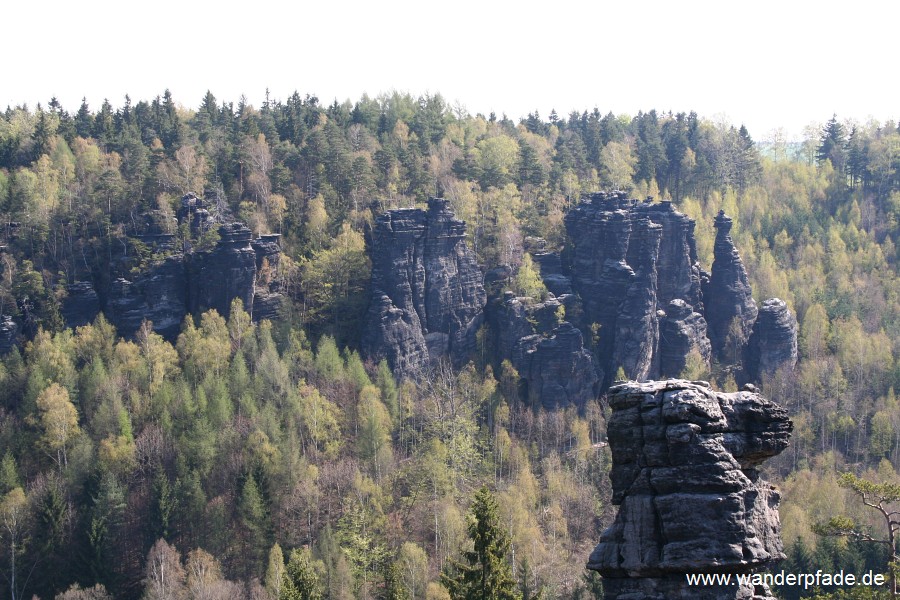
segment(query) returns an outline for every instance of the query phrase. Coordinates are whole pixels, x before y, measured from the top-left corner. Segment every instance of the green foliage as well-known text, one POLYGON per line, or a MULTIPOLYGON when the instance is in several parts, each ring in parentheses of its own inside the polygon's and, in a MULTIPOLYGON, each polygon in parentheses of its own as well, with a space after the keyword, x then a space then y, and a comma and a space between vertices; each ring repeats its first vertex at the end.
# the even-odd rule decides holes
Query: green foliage
POLYGON ((264 580, 266 590, 271 598, 280 599, 285 575, 285 566, 283 554, 280 545, 276 542, 272 547, 268 556, 268 562, 264 580))
POLYGON ((326 381, 333 382, 344 377, 345 365, 333 337, 326 335, 321 338, 318 345, 314 363, 317 373, 326 381))
POLYGON ((535 268, 530 254, 526 252, 522 258, 522 263, 519 267, 516 277, 515 282, 516 291, 519 295, 533 298, 541 302, 546 299, 548 292, 539 274, 535 268))
POLYGON ((384 576, 384 591, 382 596, 384 600, 411 600, 411 596, 404 584, 402 578, 401 569, 397 562, 390 562, 386 564, 384 576))
MULTIPOLYGON (((527 591, 584 598, 599 591, 597 577, 584 579, 577 555, 596 540, 595 524, 608 496, 608 455, 592 449, 604 430, 600 409, 590 406, 583 420, 564 411, 522 410, 519 375, 507 363, 495 383, 486 373, 496 331, 481 333, 478 371, 441 370, 415 382, 397 383, 384 363, 370 377, 357 350, 370 273, 363 234, 380 209, 418 205, 437 192, 450 200, 484 269, 521 261, 525 236, 542 236, 554 250, 565 245, 564 213, 582 194, 606 187, 634 187, 634 196, 670 197, 696 221, 697 257, 709 268, 715 234, 710 222, 720 207, 736 219, 733 233, 758 299, 774 295, 785 299, 800 321, 800 361, 793 373, 778 373, 762 382, 763 392, 788 408, 796 425, 790 449, 768 464, 774 479, 783 479, 783 527, 806 546, 788 553, 813 565, 881 566, 888 561, 881 544, 813 536, 810 525, 844 513, 857 531, 877 537, 879 514, 830 474, 856 464, 867 481, 893 481, 882 465, 900 461, 900 415, 894 390, 900 386, 900 304, 896 295, 900 212, 900 136, 895 123, 850 124, 835 118, 811 129, 796 153, 783 143, 754 141, 749 131, 687 113, 642 112, 635 116, 588 111, 542 119, 536 112, 516 123, 505 117, 472 115, 434 95, 393 94, 328 105, 298 94, 257 107, 204 95, 197 109, 180 107, 167 92, 154 99, 90 108, 85 101, 71 117, 56 101, 41 109, 14 108, 0 114, 0 205, 4 226, 0 313, 13 316, 27 349, 8 353, 0 369, 0 492, 53 489, 30 498, 30 543, 21 557, 37 566, 22 596, 50 598, 76 579, 104 581, 111 597, 134 597, 149 544, 162 536, 180 549, 205 548, 246 581, 262 577, 265 553, 276 539, 286 548, 310 545, 322 561, 322 593, 333 599, 378 595, 389 587, 390 548, 412 599, 447 597, 429 577, 442 570, 465 536, 462 499, 486 482, 497 489, 516 554, 519 586, 526 554, 533 581, 527 591), (284 252, 277 268, 260 268, 260 286, 273 280, 289 298, 275 323, 255 325, 237 302, 228 317, 194 315, 175 347, 146 327, 124 342, 103 317, 71 334, 63 331, 60 310, 68 283, 91 280, 98 291, 165 254, 146 241, 142 214, 197 250, 215 243, 217 227, 191 241, 187 223, 172 227, 177 196, 184 190, 205 191, 216 215, 240 215, 254 231, 279 230, 284 252), (55 384, 69 395, 78 429, 53 451, 36 400, 55 384), (313 354, 306 339, 320 340, 313 354)), ((511 282, 522 293, 544 297, 533 263, 511 282)), ((684 374, 698 378, 706 368, 692 356, 684 374)), ((740 360, 740 336, 734 335, 730 359, 740 360)), ((591 346, 606 334, 591 326, 591 346)), ((848 531, 849 522, 832 522, 833 531, 848 531)))
POLYGON ((319 600, 322 596, 321 583, 311 563, 310 551, 306 550, 293 550, 282 576, 282 583, 278 600, 319 600))
POLYGON ((868 543, 882 545, 887 549, 889 556, 886 567, 890 574, 890 587, 893 594, 897 593, 896 566, 900 561, 897 549, 896 533, 900 528, 896 503, 900 502, 900 484, 889 482, 877 483, 857 476, 850 472, 840 474, 838 485, 853 492, 862 504, 874 510, 881 517, 879 527, 883 531, 881 535, 870 533, 869 528, 862 527, 851 518, 844 515, 835 516, 823 523, 818 523, 813 526, 813 531, 821 536, 844 537, 868 543))
POLYGON ((248 574, 260 572, 270 537, 269 515, 255 478, 250 474, 246 479, 241 490, 238 506, 240 521, 244 531, 244 544, 248 574))
POLYGON ((0 494, 5 494, 15 488, 21 487, 21 484, 15 459, 8 448, 3 456, 2 461, 0 461, 0 494))
POLYGON ((449 572, 442 575, 442 581, 449 591, 454 600, 476 600, 498 599, 513 600, 521 598, 513 579, 507 556, 510 542, 499 522, 499 508, 494 497, 486 487, 482 487, 475 495, 471 509, 472 519, 469 525, 469 536, 473 543, 475 549, 463 553, 465 562, 455 563, 449 572))

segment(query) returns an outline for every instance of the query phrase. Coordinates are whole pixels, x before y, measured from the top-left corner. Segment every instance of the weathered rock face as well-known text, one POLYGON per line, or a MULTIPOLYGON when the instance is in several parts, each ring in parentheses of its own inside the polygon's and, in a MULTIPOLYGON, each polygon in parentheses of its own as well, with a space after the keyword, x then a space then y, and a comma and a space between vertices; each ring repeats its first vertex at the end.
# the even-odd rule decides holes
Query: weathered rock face
MULTIPOLYGON (((675 209, 669 201, 655 204, 630 200, 621 192, 594 194, 566 215, 565 222, 571 245, 566 251, 571 258, 572 285, 583 301, 585 321, 599 328, 598 343, 593 347, 604 388, 610 384, 620 366, 629 379, 644 379, 658 377, 662 366, 662 355, 678 353, 684 346, 684 341, 670 336, 660 337, 658 312, 665 309, 672 300, 681 300, 698 316, 690 323, 693 330, 705 330, 702 311, 701 276, 693 234, 695 222, 675 209)), ((667 368, 672 368, 670 355, 667 368)))
POLYGON ((541 278, 544 284, 550 292, 557 296, 567 295, 573 293, 571 278, 564 273, 561 258, 559 253, 542 250, 537 252, 532 253, 533 260, 539 267, 541 278))
MULTIPOLYGON (((226 210, 222 201, 216 206, 192 193, 182 198, 176 217, 169 211, 155 210, 139 214, 133 219, 127 238, 120 238, 122 252, 111 256, 107 271, 91 274, 92 281, 80 281, 68 286, 60 311, 66 326, 72 328, 92 323, 101 310, 122 336, 134 336, 144 320, 152 322, 153 330, 170 340, 176 339, 186 314, 198 315, 213 308, 228 318, 232 299, 241 298, 245 310, 257 320, 276 318, 286 299, 278 269, 281 255, 278 234, 269 234, 253 239, 251 231, 241 223, 233 222, 221 225, 226 210), (189 242, 175 237, 179 225, 186 225, 194 237, 202 236, 218 226, 219 240, 214 248, 202 251, 192 248, 189 242)), ((19 314, 15 318, 0 314, 0 354, 8 351, 17 341, 34 335, 37 327, 28 300, 16 299, 19 314)))
POLYGON ((613 460, 610 476, 613 487, 612 502, 620 507, 613 525, 604 531, 586 566, 603 574, 606 600, 698 599, 702 600, 773 599, 765 587, 717 586, 687 586, 685 574, 710 572, 749 573, 784 558, 777 507, 780 496, 775 488, 760 478, 756 468, 764 461, 785 449, 793 426, 784 409, 753 392, 718 393, 699 382, 671 380, 623 384, 609 389, 612 415, 608 424, 608 437, 613 460))
POLYGON ((17 325, 11 316, 7 315, 0 315, 0 354, 4 354, 10 351, 14 347, 19 330, 17 325))
POLYGON ((581 332, 568 322, 562 322, 548 338, 537 335, 522 338, 517 346, 513 363, 526 385, 526 396, 531 406, 551 410, 572 405, 581 409, 596 396, 594 391, 597 380, 591 355, 584 347, 581 332))
POLYGON ((465 223, 455 218, 446 200, 430 199, 427 211, 407 209, 389 211, 378 218, 371 239, 372 277, 372 295, 362 339, 362 348, 365 354, 376 361, 385 357, 397 376, 412 376, 443 358, 449 358, 454 365, 461 366, 475 347, 475 334, 483 319, 483 311, 486 301, 482 274, 476 263, 474 255, 465 244, 465 223))
POLYGON ((721 358, 726 358, 729 332, 732 322, 737 319, 738 328, 736 332, 739 339, 732 340, 735 345, 744 346, 751 333, 758 311, 744 266, 730 234, 733 220, 720 211, 715 220, 717 232, 714 247, 714 259, 710 281, 703 294, 706 318, 709 328, 709 336, 714 354, 721 358))
POLYGON ((744 364, 747 376, 754 381, 758 381, 765 375, 770 376, 780 369, 785 368, 792 369, 796 364, 798 356, 798 346, 797 339, 798 327, 796 319, 783 300, 776 298, 772 298, 764 301, 760 308, 747 346, 744 364))
POLYGON ((583 203, 568 213, 564 219, 571 243, 572 279, 573 287, 582 299, 586 321, 599 328, 599 338, 594 351, 599 361, 598 370, 604 386, 608 386, 617 368, 613 360, 616 326, 622 303, 634 278, 634 269, 625 262, 632 229, 630 209, 634 204, 622 195, 592 195, 590 203, 583 203))
POLYGON ((695 221, 687 216, 675 210, 673 202, 663 201, 657 204, 643 203, 636 205, 637 210, 644 213, 654 223, 662 227, 658 257, 656 268, 658 275, 658 286, 657 295, 661 306, 665 306, 674 299, 682 299, 697 310, 701 311, 701 274, 694 235, 695 221))
POLYGON ((93 322, 100 311, 100 299, 93 286, 90 282, 77 282, 67 287, 67 295, 62 304, 61 313, 65 323, 66 327, 73 328, 86 325, 93 322))
MULTIPOLYGON (((226 319, 229 315, 232 299, 241 298, 245 310, 256 320, 275 318, 284 299, 276 272, 280 254, 277 235, 271 235, 252 240, 251 231, 239 222, 219 226, 219 241, 214 249, 201 252, 175 253, 150 265, 146 271, 132 279, 120 277, 112 281, 105 298, 105 313, 121 335, 132 336, 145 319, 152 322, 154 331, 171 340, 177 337, 186 314, 198 315, 213 308, 226 319), (267 266, 265 280, 257 280, 257 264, 267 266)), ((76 318, 83 319, 91 305, 91 290, 85 289, 69 295, 76 301, 69 312, 63 312, 71 326, 76 318)), ((201 208, 185 213, 186 218, 193 218, 201 208)))
POLYGON ((664 377, 677 377, 682 373, 687 365, 689 356, 694 352, 699 357, 702 365, 708 368, 710 364, 711 346, 707 336, 707 325, 701 314, 694 311, 688 303, 681 299, 673 299, 666 307, 660 322, 659 364, 660 374, 664 377))
POLYGON ((575 298, 569 295, 558 298, 551 295, 545 302, 538 303, 528 298, 520 298, 508 291, 502 300, 493 302, 488 309, 488 318, 496 337, 495 355, 498 363, 508 359, 521 377, 526 399, 530 406, 551 409, 573 405, 580 409, 596 395, 597 378, 591 353, 584 347, 582 333, 568 321, 560 321, 561 309, 574 302, 575 298))
POLYGON ((205 233, 214 227, 215 221, 210 212, 210 205, 205 199, 199 198, 194 193, 188 193, 182 197, 180 207, 178 208, 177 215, 178 222, 187 223, 191 234, 196 237, 205 233))
POLYGON ((187 290, 185 266, 182 255, 177 254, 151 265, 147 271, 132 281, 122 278, 115 279, 111 284, 106 303, 106 313, 111 323, 115 325, 121 335, 129 336, 135 334, 144 319, 152 322, 154 331, 169 339, 174 339, 180 330, 183 319, 187 312, 187 290))
POLYGON ((241 223, 233 223, 219 227, 220 238, 215 248, 210 252, 195 253, 188 255, 189 298, 189 313, 198 314, 213 308, 226 319, 229 315, 231 302, 236 298, 241 298, 246 311, 252 312, 257 264, 256 253, 251 244, 252 232, 241 223))
POLYGON ((641 216, 634 220, 632 233, 629 243, 629 261, 635 270, 634 278, 629 286, 617 315, 612 366, 621 366, 629 378, 643 380, 658 373, 658 352, 659 332, 657 312, 657 263, 662 227, 641 216))
POLYGON ((273 270, 277 269, 281 258, 280 234, 265 234, 255 239, 251 240, 251 246, 254 251, 256 259, 256 267, 257 271, 263 270, 266 265, 273 270))

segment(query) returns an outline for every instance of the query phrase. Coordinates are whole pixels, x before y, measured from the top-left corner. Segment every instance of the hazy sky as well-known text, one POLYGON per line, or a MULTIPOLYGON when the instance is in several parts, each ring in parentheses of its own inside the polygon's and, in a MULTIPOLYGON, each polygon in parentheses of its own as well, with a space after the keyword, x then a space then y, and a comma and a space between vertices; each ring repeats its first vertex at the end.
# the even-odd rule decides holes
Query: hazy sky
POLYGON ((54 95, 73 113, 84 95, 95 110, 105 98, 120 107, 127 92, 133 100, 149 99, 170 88, 177 102, 195 109, 208 88, 220 100, 237 101, 242 93, 258 107, 268 86, 272 99, 283 99, 295 91, 317 95, 324 103, 397 90, 417 94, 435 92, 475 113, 504 112, 516 120, 536 108, 545 119, 553 107, 562 115, 591 108, 633 115, 639 110, 696 111, 702 116, 747 125, 755 139, 763 139, 778 125, 796 137, 810 121, 824 122, 834 114, 859 121, 900 119, 896 34, 900 3, 857 0, 831 9, 831 3, 790 0, 743 2, 618 2, 561 0, 541 3, 456 0, 441 3, 395 0, 295 3, 290 8, 263 2, 202 2, 162 0, 137 4, 106 0, 53 1, 40 3, 10 2, 2 10, 0 106, 46 102, 54 95))

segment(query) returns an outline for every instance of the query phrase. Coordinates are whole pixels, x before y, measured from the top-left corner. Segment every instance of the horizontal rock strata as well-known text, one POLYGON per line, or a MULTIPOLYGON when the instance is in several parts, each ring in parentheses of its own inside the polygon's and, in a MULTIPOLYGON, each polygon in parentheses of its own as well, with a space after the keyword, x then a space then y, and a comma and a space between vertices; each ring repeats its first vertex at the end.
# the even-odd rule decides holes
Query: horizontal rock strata
POLYGON ((608 438, 613 460, 610 476, 613 487, 612 502, 620 507, 613 525, 604 532, 587 565, 603 574, 606 600, 655 600, 661 598, 694 598, 704 600, 773 598, 766 588, 718 587, 689 587, 684 573, 750 573, 784 558, 777 507, 780 496, 775 488, 760 478, 757 466, 786 448, 793 427, 784 409, 754 392, 714 393, 704 382, 668 380, 623 384, 610 389, 609 403, 613 413, 608 424, 608 438))

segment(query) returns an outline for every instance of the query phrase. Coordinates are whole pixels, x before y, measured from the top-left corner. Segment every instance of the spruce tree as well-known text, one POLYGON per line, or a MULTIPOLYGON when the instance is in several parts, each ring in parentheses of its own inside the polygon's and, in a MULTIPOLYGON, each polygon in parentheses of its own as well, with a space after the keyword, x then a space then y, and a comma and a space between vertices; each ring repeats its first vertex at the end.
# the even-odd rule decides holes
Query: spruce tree
POLYGON ((282 583, 280 591, 279 600, 320 600, 322 596, 321 583, 311 563, 309 550, 303 549, 301 550, 293 550, 290 555, 290 559, 282 576, 282 583))
POLYGON ((497 501, 486 487, 482 487, 476 494, 471 508, 474 520, 469 526, 469 535, 474 543, 474 549, 463 553, 465 562, 452 564, 453 573, 443 573, 442 582, 447 588, 453 600, 521 600, 521 596, 517 590, 507 558, 510 542, 506 534, 500 527, 497 501))

